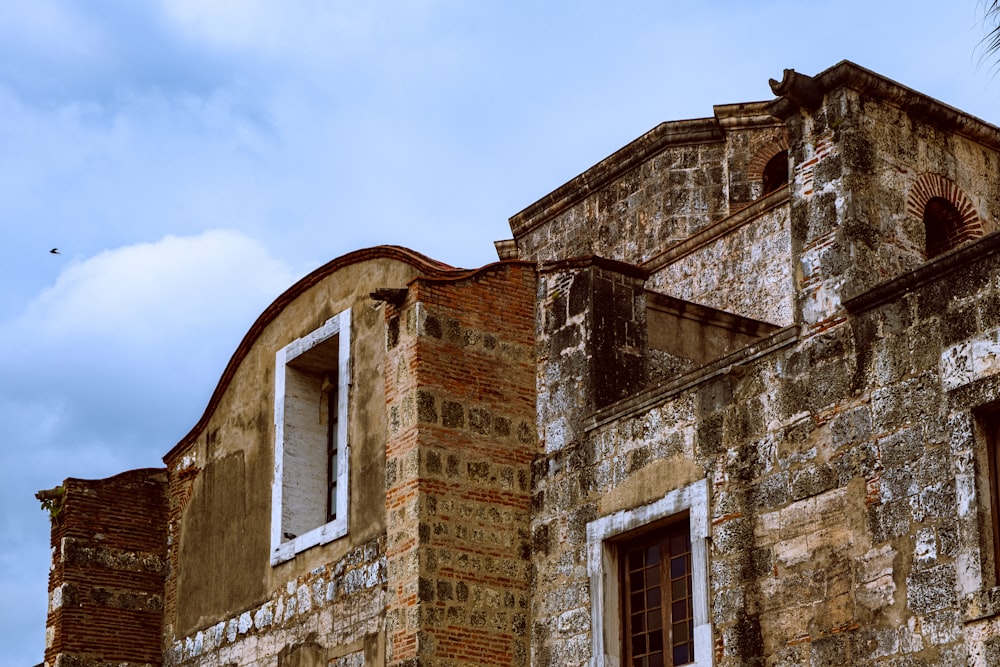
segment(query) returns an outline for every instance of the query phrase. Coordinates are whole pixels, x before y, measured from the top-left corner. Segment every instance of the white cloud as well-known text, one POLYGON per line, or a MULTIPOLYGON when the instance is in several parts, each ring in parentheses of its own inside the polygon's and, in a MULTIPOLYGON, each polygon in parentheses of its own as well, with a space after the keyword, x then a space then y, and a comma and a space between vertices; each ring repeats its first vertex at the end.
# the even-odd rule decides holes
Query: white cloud
POLYGON ((247 105, 248 91, 224 89, 206 96, 150 90, 125 96, 115 102, 74 101, 51 106, 31 104, 0 82, 0 142, 5 147, 0 159, 0 226, 18 231, 16 242, 0 246, 0 278, 6 286, 0 298, 0 320, 4 310, 21 309, 28 298, 54 279, 54 273, 73 255, 90 256, 109 246, 117 247, 170 233, 189 234, 224 225, 236 228, 261 230, 260 218, 273 210, 274 189, 264 186, 279 179, 268 175, 280 157, 275 130, 268 122, 266 113, 247 105), (43 253, 55 245, 68 254, 57 261, 43 253))
POLYGON ((106 251, 88 259, 70 264, 54 284, 39 296, 16 323, 16 328, 48 343, 101 336, 112 342, 140 347, 209 333, 240 315, 245 316, 248 308, 260 305, 264 297, 276 295, 291 282, 292 274, 282 262, 271 257, 258 242, 238 232, 227 230, 211 230, 194 237, 167 236, 154 243, 143 243, 106 251))
POLYGON ((142 449, 142 459, 153 463, 196 421, 233 350, 258 314, 298 276, 286 264, 270 255, 258 241, 232 230, 213 230, 191 237, 167 236, 154 243, 143 243, 110 250, 69 265, 51 287, 39 295, 19 317, 0 325, 0 345, 17 353, 0 357, 0 422, 12 429, 20 423, 18 437, 43 450, 72 446, 77 450, 113 452, 107 459, 137 460, 132 450, 142 449), (20 411, 35 411, 49 416, 26 425, 11 416, 20 411))
POLYGON ((46 600, 45 577, 48 561, 48 522, 33 495, 38 489, 54 487, 68 477, 103 478, 130 468, 162 465, 160 458, 197 420, 228 358, 255 317, 298 276, 255 239, 234 230, 216 229, 192 236, 166 236, 157 241, 120 247, 70 262, 50 286, 37 296, 18 317, 0 323, 0 378, 0 435, 0 468, 14 472, 0 490, 0 589, 10 591, 17 603, 0 610, 0 624, 21 639, 9 647, 18 663, 33 664, 42 658, 46 600))

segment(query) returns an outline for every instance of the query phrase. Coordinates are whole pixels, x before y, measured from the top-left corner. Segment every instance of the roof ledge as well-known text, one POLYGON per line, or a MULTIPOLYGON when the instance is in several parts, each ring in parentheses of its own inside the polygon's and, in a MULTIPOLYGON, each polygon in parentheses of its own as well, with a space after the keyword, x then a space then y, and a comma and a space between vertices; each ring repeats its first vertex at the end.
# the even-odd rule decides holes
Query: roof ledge
POLYGON ((900 108, 908 114, 930 120, 941 128, 963 136, 991 148, 1000 150, 1000 128, 969 114, 849 61, 845 60, 811 78, 787 69, 781 83, 772 81, 772 90, 780 97, 770 104, 768 111, 778 118, 787 119, 802 109, 811 110, 819 107, 811 105, 831 91, 846 87, 866 95, 881 99, 900 108))
POLYGON ((714 114, 720 125, 724 130, 742 129, 754 127, 768 127, 781 125, 781 121, 770 113, 770 106, 773 100, 753 102, 713 105, 714 114))
POLYGON ((591 267, 591 266, 617 273, 629 277, 642 280, 648 279, 649 271, 640 266, 595 255, 576 257, 550 261, 539 262, 537 266, 540 273, 549 273, 566 271, 591 267))
POLYGON ((509 223, 516 240, 541 225, 660 152, 670 145, 699 144, 722 141, 724 136, 718 120, 714 117, 662 123, 510 218, 509 223))

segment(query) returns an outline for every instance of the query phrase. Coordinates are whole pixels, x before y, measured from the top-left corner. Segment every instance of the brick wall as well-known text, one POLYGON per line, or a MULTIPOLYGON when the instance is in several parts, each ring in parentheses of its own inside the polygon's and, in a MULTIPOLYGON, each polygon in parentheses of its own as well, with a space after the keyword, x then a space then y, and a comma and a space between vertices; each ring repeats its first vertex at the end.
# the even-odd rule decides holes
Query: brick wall
POLYGON ((56 490, 41 493, 53 506, 52 538, 53 558, 49 588, 49 606, 45 660, 47 665, 160 664, 162 659, 161 640, 164 577, 166 573, 166 473, 159 469, 140 469, 103 480, 68 479, 56 490))
POLYGON ((417 279, 401 307, 387 307, 389 337, 386 375, 389 428, 386 457, 387 567, 387 663, 392 665, 472 663, 486 665, 528 665, 530 463, 535 449, 534 297, 536 280, 533 265, 511 262, 491 266, 464 278, 453 280, 417 279))

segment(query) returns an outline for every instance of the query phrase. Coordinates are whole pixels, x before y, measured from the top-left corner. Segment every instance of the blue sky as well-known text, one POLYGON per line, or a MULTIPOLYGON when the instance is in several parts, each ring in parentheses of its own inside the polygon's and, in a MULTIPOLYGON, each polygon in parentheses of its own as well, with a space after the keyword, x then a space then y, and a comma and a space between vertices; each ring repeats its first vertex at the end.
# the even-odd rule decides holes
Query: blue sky
POLYGON ((492 241, 510 237, 507 218, 661 121, 710 116, 713 104, 771 99, 767 82, 788 67, 812 75, 846 58, 996 124, 1000 84, 977 60, 977 0, 804 2, 800 0, 672 2, 386 0, 368 3, 330 0, 87 0, 0 1, 0 225, 6 236, 0 260, 0 462, 9 479, 0 492, 0 585, 8 602, 0 606, 1 664, 32 665, 43 659, 49 525, 32 494, 71 477, 94 478, 154 465, 195 423, 232 351, 259 312, 298 276, 349 250, 385 243, 405 245, 457 266, 474 267, 496 259, 492 241))

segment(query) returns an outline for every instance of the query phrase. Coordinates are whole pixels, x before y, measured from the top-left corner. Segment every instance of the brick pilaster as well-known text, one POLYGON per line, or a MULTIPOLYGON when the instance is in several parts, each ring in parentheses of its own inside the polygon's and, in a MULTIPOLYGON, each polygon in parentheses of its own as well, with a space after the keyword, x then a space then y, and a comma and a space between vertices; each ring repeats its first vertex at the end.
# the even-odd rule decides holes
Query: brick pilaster
POLYGON ((530 556, 529 551, 530 464, 535 451, 534 265, 509 261, 449 280, 417 279, 401 307, 387 306, 388 351, 386 372, 389 431, 386 456, 388 545, 387 658, 390 665, 436 665, 440 664, 527 665, 528 652, 530 556))

